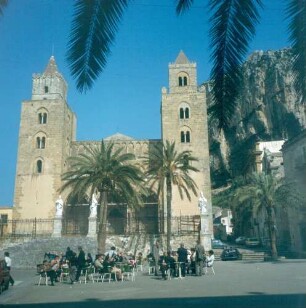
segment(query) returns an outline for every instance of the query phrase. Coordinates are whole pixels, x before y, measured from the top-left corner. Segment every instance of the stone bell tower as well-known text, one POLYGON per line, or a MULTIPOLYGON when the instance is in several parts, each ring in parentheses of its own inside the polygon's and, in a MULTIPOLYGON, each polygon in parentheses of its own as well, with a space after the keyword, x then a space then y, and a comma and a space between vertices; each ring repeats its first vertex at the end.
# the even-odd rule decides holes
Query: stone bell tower
POLYGON ((32 98, 22 102, 16 175, 15 183, 14 206, 14 218, 26 219, 35 218, 53 218, 55 214, 55 201, 59 195, 59 189, 61 186, 61 176, 66 167, 66 160, 70 153, 70 148, 71 142, 75 140, 76 122, 76 117, 69 107, 66 101, 67 91, 67 84, 63 77, 58 70, 54 57, 52 56, 49 61, 45 70, 42 74, 33 74, 32 98))
POLYGON ((198 196, 192 195, 191 202, 187 198, 181 199, 177 190, 174 187, 173 196, 173 207, 172 211, 174 216, 195 215, 200 215, 200 211, 198 205, 201 191, 207 200, 207 209, 205 222, 202 220, 202 233, 205 232, 206 243, 205 248, 210 248, 210 239, 213 233, 211 199, 211 188, 210 175, 209 152, 208 134, 207 113, 206 96, 205 92, 199 90, 197 83, 197 68, 196 63, 190 62, 182 50, 174 62, 169 64, 169 89, 163 88, 162 91, 161 115, 162 119, 162 139, 164 143, 166 140, 175 141, 176 147, 178 151, 188 150, 192 151, 193 156, 197 157, 199 161, 195 165, 201 171, 191 175, 197 184, 198 188, 198 196))

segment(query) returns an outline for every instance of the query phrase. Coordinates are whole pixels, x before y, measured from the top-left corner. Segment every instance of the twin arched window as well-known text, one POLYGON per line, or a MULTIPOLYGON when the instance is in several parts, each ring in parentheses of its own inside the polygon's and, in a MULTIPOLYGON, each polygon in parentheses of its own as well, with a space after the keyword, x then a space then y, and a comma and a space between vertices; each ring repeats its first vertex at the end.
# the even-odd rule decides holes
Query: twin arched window
POLYGON ((36 139, 36 148, 39 149, 44 149, 46 145, 46 137, 42 136, 44 137, 39 137, 39 135, 36 139))
POLYGON ((46 112, 42 112, 38 114, 38 123, 41 124, 46 124, 47 122, 47 114, 46 112))
POLYGON ((180 110, 179 115, 181 120, 182 119, 189 119, 190 114, 189 112, 189 108, 187 107, 183 108, 185 107, 181 107, 180 110))
POLYGON ((178 83, 179 87, 187 86, 188 84, 188 80, 187 76, 179 76, 178 79, 178 83))
POLYGON ((190 131, 181 131, 180 138, 181 136, 181 143, 190 143, 191 139, 190 131))

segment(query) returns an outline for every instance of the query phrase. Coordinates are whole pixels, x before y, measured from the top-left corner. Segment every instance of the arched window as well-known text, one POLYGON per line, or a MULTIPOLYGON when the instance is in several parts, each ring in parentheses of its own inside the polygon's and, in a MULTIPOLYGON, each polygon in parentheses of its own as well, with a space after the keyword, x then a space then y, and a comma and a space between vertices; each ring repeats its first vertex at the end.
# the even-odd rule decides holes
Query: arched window
POLYGON ((188 130, 185 135, 186 143, 190 143, 190 133, 188 130))
POLYGON ((183 86, 187 86, 188 84, 187 80, 188 80, 186 76, 184 76, 183 79, 183 86))
POLYGON ((178 76, 178 85, 179 87, 183 87, 188 85, 188 74, 185 72, 180 72, 178 76))
POLYGON ((185 135, 184 131, 181 131, 181 143, 185 143, 185 135))
POLYGON ((185 113, 184 111, 185 115, 185 119, 189 119, 189 109, 187 106, 185 109, 185 113))
POLYGON ((49 87, 47 86, 44 87, 44 92, 47 93, 49 92, 49 87))
POLYGON ((179 107, 179 119, 183 120, 184 119, 189 119, 190 117, 190 109, 189 104, 185 103, 187 102, 182 102, 179 107))
POLYGON ((46 124, 47 122, 47 113, 39 113, 38 116, 38 120, 39 124, 46 124))
POLYGON ((44 149, 46 144, 46 138, 44 137, 37 137, 36 140, 36 148, 40 149, 44 149))
POLYGON ((37 160, 36 165, 36 172, 38 173, 42 173, 43 164, 42 160, 37 160))
POLYGON ((188 131, 181 131, 180 134, 181 143, 190 143, 191 139, 191 136, 190 131, 186 130, 188 131))
POLYGON ((185 116, 184 112, 184 108, 180 108, 180 119, 184 119, 185 116))
POLYGON ((183 78, 181 77, 178 78, 179 85, 180 87, 183 86, 183 78))

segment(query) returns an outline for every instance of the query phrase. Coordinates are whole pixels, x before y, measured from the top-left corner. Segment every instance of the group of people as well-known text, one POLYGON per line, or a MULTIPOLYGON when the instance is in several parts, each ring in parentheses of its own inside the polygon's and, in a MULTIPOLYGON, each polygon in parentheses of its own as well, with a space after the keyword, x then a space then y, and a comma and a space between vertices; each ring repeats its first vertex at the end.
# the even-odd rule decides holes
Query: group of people
POLYGON ((185 277, 187 273, 198 276, 202 276, 204 274, 203 270, 204 266, 212 267, 214 260, 214 254, 213 250, 210 250, 206 253, 203 245, 198 241, 196 245, 189 250, 185 248, 183 243, 181 243, 179 248, 175 251, 171 251, 165 252, 160 256, 160 250, 159 243, 157 240, 152 251, 147 258, 150 263, 155 265, 155 275, 158 276, 160 270, 163 279, 167 279, 168 270, 171 276, 178 276, 185 277))
POLYGON ((93 258, 89 252, 86 256, 84 251, 80 245, 78 248, 78 253, 75 252, 68 247, 65 253, 66 254, 56 255, 48 253, 45 254, 45 258, 42 265, 39 266, 38 271, 42 273, 46 273, 49 278, 50 276, 51 286, 54 286, 56 281, 57 283, 61 274, 64 269, 69 269, 69 273, 70 281, 72 284, 78 281, 81 274, 82 269, 83 269, 87 266, 91 265, 93 262, 93 258))
POLYGON ((53 286, 59 281, 62 271, 66 268, 69 274, 70 283, 73 284, 79 281, 82 271, 83 270, 89 267, 94 267, 96 272, 103 273, 109 273, 114 274, 116 280, 122 280, 122 270, 123 266, 127 266, 131 268, 136 266, 137 260, 143 257, 140 252, 137 258, 126 255, 122 252, 117 252, 115 246, 113 246, 104 254, 97 254, 94 260, 89 252, 87 256, 80 245, 78 248, 78 254, 69 248, 68 246, 65 254, 58 255, 49 253, 45 253, 45 259, 38 269, 39 273, 46 273, 49 278, 50 276, 51 286, 53 286))

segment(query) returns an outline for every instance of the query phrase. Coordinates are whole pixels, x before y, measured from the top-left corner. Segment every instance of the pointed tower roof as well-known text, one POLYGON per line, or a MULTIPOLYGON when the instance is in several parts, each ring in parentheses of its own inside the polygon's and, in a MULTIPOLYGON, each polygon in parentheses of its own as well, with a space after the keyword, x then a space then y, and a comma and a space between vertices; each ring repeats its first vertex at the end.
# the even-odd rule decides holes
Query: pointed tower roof
POLYGON ((179 54, 176 59, 175 64, 186 64, 190 63, 188 59, 182 50, 181 50, 179 54))
POLYGON ((59 74, 56 62, 55 63, 55 59, 54 56, 51 56, 46 68, 43 74, 46 75, 53 75, 57 73, 59 74))

